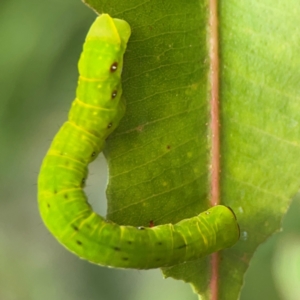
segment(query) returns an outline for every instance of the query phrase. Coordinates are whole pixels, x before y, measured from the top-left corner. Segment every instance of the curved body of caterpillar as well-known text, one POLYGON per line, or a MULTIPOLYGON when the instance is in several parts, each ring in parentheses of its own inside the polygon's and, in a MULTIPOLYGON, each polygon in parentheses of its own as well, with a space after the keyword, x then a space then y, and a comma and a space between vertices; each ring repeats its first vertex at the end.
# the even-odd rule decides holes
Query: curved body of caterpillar
POLYGON ((67 248, 80 257, 101 265, 124 268, 146 269, 169 266, 192 260, 233 245, 239 239, 239 229, 233 212, 225 206, 216 206, 197 216, 180 222, 174 225, 169 224, 147 228, 138 228, 130 226, 120 226, 111 222, 107 221, 92 210, 83 191, 84 184, 88 173, 87 166, 102 150, 106 138, 117 126, 125 111, 125 106, 121 98, 122 91, 120 78, 123 62, 123 57, 130 34, 130 27, 125 21, 112 18, 104 13, 95 20, 87 36, 79 63, 79 78, 76 96, 69 114, 68 121, 64 123, 55 137, 42 165, 38 180, 38 197, 40 212, 44 222, 52 234, 67 248))

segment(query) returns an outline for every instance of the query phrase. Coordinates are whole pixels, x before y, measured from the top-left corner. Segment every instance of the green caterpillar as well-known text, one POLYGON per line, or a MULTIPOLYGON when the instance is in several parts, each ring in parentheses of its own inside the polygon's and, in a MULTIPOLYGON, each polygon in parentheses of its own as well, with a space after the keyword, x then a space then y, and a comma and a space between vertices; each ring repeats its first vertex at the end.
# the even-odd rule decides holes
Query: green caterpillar
POLYGON ((147 269, 170 266, 188 261, 195 260, 203 256, 233 245, 239 239, 239 228, 234 213, 228 208, 224 206, 216 206, 192 218, 183 220, 174 225, 169 224, 147 228, 141 227, 123 226, 107 221, 92 210, 83 189, 88 173, 87 165, 93 161, 102 150, 107 137, 117 126, 125 111, 125 104, 122 99, 121 74, 123 63, 123 56, 131 33, 129 24, 122 20, 112 18, 106 14, 102 14, 95 21, 89 30, 79 62, 79 77, 76 98, 73 103, 68 118, 55 137, 49 150, 42 164, 38 180, 38 198, 40 213, 45 224, 53 235, 68 249, 80 257, 97 264, 120 268, 126 268, 147 269))

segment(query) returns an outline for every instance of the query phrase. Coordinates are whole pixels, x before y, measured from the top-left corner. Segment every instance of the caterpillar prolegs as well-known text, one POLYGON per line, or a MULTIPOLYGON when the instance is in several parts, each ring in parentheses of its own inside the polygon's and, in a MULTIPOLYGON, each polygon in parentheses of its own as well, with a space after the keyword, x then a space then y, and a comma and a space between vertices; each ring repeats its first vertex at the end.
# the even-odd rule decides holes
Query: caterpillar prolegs
POLYGON ((228 208, 224 206, 216 206, 192 218, 183 220, 176 224, 169 224, 145 228, 138 228, 130 226, 120 226, 112 222, 107 221, 92 210, 83 189, 88 172, 87 167, 103 149, 105 140, 108 136, 117 126, 125 111, 125 105, 122 99, 121 75, 123 62, 123 56, 131 32, 128 23, 122 20, 112 18, 106 14, 102 14, 93 23, 87 35, 79 62, 79 77, 76 97, 69 112, 68 121, 64 123, 54 139, 43 162, 38 179, 38 199, 40 212, 43 220, 49 230, 66 248, 80 257, 100 265, 125 268, 147 269, 170 266, 188 261, 194 260, 218 250, 232 246, 239 239, 239 228, 234 213, 228 208))

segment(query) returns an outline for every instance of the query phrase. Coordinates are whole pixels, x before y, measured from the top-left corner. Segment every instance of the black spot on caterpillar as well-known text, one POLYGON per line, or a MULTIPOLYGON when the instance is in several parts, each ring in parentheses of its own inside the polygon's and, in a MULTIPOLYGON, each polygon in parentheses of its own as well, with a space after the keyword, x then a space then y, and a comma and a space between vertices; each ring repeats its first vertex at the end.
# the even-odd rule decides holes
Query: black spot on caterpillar
MULTIPOLYGON (((239 228, 233 212, 225 206, 216 206, 203 213, 189 219, 182 220, 176 224, 168 224, 156 226, 144 227, 120 226, 112 222, 108 222, 92 210, 83 189, 87 175, 87 165, 93 161, 102 150, 107 137, 117 126, 125 111, 125 105, 122 99, 121 74, 123 63, 123 57, 130 34, 130 27, 127 22, 117 19, 112 19, 108 14, 103 14, 96 19, 89 30, 78 65, 79 69, 79 77, 75 100, 72 105, 67 122, 64 123, 54 139, 43 161, 38 180, 38 198, 40 213, 45 224, 52 234, 68 249, 80 257, 97 264, 122 268, 147 269, 170 266, 188 261, 194 260, 218 250, 232 246, 239 239, 239 228)), ((168 144, 167 149, 172 148, 168 144)))
POLYGON ((79 228, 77 226, 73 225, 72 224, 72 228, 76 231, 79 231, 79 228))

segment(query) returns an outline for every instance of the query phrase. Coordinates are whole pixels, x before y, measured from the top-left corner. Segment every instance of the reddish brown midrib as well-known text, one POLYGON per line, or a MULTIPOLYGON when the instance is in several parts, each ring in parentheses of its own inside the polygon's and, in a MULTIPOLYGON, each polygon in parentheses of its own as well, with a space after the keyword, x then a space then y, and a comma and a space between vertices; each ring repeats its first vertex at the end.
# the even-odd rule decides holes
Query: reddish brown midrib
MULTIPOLYGON (((210 200, 211 206, 219 204, 219 185, 220 177, 219 179, 220 169, 220 143, 219 120, 219 65, 218 42, 218 27, 217 0, 210 0, 210 32, 209 30, 210 38, 210 71, 211 93, 211 103, 210 101, 211 109, 211 144, 212 142, 211 151, 211 196, 210 200)), ((211 256, 211 277, 210 282, 211 300, 218 300, 218 282, 219 274, 218 254, 216 253, 211 256)))

